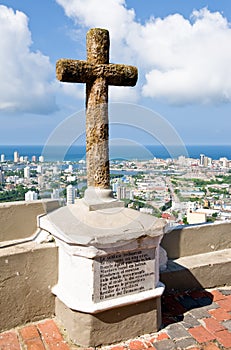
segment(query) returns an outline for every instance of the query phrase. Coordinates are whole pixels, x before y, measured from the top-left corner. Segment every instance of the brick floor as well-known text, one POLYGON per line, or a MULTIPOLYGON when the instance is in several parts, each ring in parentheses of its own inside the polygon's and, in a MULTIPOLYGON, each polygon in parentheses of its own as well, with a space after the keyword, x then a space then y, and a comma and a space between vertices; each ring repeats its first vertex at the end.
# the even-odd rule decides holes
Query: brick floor
POLYGON ((207 343, 207 344, 203 346, 203 350, 219 350, 219 347, 214 343, 207 343))
POLYGON ((217 303, 220 307, 228 312, 231 311, 231 294, 230 296, 226 296, 225 299, 219 300, 218 299, 217 303))
POLYGON ((47 345, 49 350, 59 349, 62 350, 69 350, 69 346, 67 344, 64 340, 63 337, 54 321, 52 320, 46 320, 46 321, 39 323, 37 327, 44 341, 47 345))
POLYGON ((215 319, 211 317, 211 318, 202 319, 201 321, 203 325, 209 332, 213 333, 219 331, 225 330, 225 328, 220 322, 215 319))
POLYGON ((145 342, 143 342, 139 340, 133 340, 135 341, 131 341, 129 345, 130 350, 138 350, 145 349, 146 347, 144 343, 145 342))
POLYGON ((35 325, 29 325, 19 330, 19 333, 23 342, 28 350, 34 350, 32 349, 39 350, 44 350, 45 348, 42 340, 40 337, 40 335, 38 329, 35 325))
POLYGON ((220 307, 220 308, 212 310, 210 310, 208 311, 211 316, 215 318, 219 321, 226 321, 231 319, 231 313, 228 312, 220 307))
POLYGON ((211 333, 202 326, 199 326, 191 329, 189 329, 189 333, 196 339, 198 343, 205 343, 211 340, 215 340, 216 338, 214 334, 212 333, 211 333))
MULTIPOLYGON (((197 291, 175 292, 163 296, 162 301, 162 329, 158 332, 141 336, 131 340, 109 346, 104 346, 101 350, 188 350, 226 350, 231 349, 231 287, 229 287, 209 291, 201 290, 197 291)), ((54 319, 48 319, 1 333, 0 334, 0 350, 86 350, 86 348, 81 348, 68 342, 60 331, 54 319)), ((92 347, 88 350, 94 350, 92 347)))
POLYGON ((215 332, 216 338, 219 342, 219 343, 223 345, 224 347, 229 348, 231 349, 231 333, 227 330, 221 330, 223 331, 215 332))
POLYGON ((17 335, 15 331, 11 331, 7 332, 0 334, 0 349, 3 350, 20 350, 20 346, 19 341, 17 335))

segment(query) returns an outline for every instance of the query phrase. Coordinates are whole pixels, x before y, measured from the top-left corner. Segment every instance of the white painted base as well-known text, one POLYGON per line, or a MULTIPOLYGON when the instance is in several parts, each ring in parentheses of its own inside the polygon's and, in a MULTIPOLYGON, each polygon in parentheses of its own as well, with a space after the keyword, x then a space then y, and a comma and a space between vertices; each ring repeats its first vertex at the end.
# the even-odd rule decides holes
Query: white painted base
MULTIPOLYGON (((164 285, 159 282, 159 256, 158 251, 159 237, 150 238, 144 237, 139 240, 139 242, 135 240, 128 245, 117 247, 117 254, 114 248, 104 251, 97 250, 92 257, 92 247, 84 247, 76 246, 76 248, 61 241, 57 240, 59 247, 59 275, 58 284, 53 287, 52 291, 65 305, 74 310, 90 313, 95 313, 121 306, 127 305, 156 297, 160 297, 163 293, 164 289, 164 285), (138 271, 137 277, 137 281, 139 281, 141 271, 143 283, 137 282, 138 287, 140 284, 145 290, 115 297, 104 300, 100 300, 99 296, 100 280, 100 264, 98 260, 105 256, 106 257, 116 254, 119 256, 124 253, 126 255, 138 252, 153 252, 153 257, 146 262, 136 263, 132 262, 126 266, 133 272, 133 269, 130 267, 136 264, 134 271, 138 271), (145 278, 145 274, 149 276, 145 278)), ((133 280, 134 287, 134 277, 127 277, 133 280)))
POLYGON ((118 307, 124 306, 142 301, 148 300, 154 298, 161 297, 164 291, 165 287, 163 283, 159 282, 156 288, 152 290, 138 293, 140 294, 124 296, 116 299, 104 301, 98 303, 88 302, 85 298, 85 300, 78 299, 76 295, 75 300, 69 295, 64 291, 62 289, 59 284, 52 288, 52 292, 67 306, 71 309, 78 311, 92 314, 100 312, 118 307))

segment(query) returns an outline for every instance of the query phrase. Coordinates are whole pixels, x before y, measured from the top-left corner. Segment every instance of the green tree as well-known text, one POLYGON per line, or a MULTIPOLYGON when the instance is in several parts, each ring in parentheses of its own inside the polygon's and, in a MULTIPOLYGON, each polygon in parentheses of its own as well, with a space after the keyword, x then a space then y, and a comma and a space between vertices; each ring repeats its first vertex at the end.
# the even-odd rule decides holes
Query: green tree
POLYGON ((183 222, 186 226, 187 225, 189 224, 187 220, 187 217, 183 217, 183 222))

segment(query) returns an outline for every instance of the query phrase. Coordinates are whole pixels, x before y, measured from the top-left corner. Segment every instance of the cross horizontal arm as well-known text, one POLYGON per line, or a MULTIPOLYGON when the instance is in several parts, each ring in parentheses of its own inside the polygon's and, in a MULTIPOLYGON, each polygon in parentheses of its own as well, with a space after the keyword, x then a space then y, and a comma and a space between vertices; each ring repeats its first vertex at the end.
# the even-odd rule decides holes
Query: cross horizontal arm
POLYGON ((138 71, 136 67, 128 65, 120 64, 92 64, 86 61, 66 59, 59 59, 56 64, 56 73, 57 79, 63 82, 87 83, 93 81, 98 78, 104 78, 108 85, 123 86, 135 86, 138 76, 138 71))

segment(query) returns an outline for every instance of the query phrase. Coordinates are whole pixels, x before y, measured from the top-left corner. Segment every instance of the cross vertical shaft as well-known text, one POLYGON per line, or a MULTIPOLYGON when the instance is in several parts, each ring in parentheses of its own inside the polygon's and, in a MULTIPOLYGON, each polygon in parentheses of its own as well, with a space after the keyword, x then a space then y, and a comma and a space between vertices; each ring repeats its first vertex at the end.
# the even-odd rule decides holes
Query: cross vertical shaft
MULTIPOLYGON (((94 80, 86 83, 86 149, 88 180, 88 187, 96 187, 108 189, 110 185, 109 160, 109 152, 108 139, 109 135, 108 124, 108 85, 106 79, 100 76, 94 80)), ((109 34, 107 30, 99 29, 90 29, 87 34, 87 61, 93 65, 104 64, 109 64, 109 34)))

